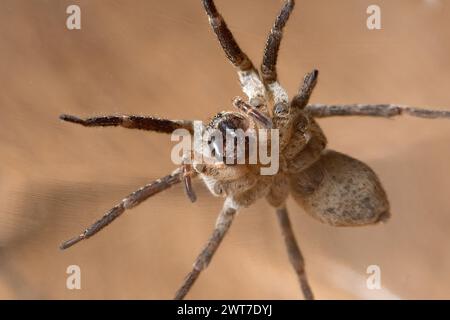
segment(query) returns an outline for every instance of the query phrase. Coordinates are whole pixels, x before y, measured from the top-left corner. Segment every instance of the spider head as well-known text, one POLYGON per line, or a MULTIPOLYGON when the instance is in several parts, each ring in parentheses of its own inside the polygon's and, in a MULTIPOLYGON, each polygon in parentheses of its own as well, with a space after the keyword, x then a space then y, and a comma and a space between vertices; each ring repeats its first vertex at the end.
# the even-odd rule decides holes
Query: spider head
POLYGON ((248 130, 250 128, 251 124, 248 118, 240 113, 236 112, 221 112, 214 116, 208 125, 207 130, 219 130, 224 136, 228 130, 234 131, 240 129, 244 131, 248 130))
POLYGON ((229 164, 233 164, 237 163, 237 159, 241 157, 246 157, 246 150, 249 150, 249 142, 252 137, 252 133, 255 126, 254 122, 249 119, 249 117, 238 112, 221 112, 214 116, 205 129, 204 141, 207 145, 207 149, 211 156, 217 160, 229 164))

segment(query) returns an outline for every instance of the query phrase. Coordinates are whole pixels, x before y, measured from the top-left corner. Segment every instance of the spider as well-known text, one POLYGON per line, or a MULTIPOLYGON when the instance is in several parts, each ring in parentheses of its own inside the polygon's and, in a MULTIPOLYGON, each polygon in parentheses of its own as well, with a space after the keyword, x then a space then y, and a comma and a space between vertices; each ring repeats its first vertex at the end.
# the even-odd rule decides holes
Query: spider
MULTIPOLYGON (((191 183, 191 178, 200 177, 214 196, 225 197, 223 207, 218 217, 213 232, 175 296, 175 299, 183 299, 189 291, 203 270, 208 266, 230 227, 239 209, 250 206, 259 199, 264 198, 275 209, 282 232, 290 261, 296 273, 304 299, 315 299, 306 275, 304 259, 295 238, 286 207, 286 201, 290 193, 306 213, 324 223, 334 226, 361 226, 386 221, 390 215, 390 206, 386 194, 375 172, 364 163, 341 153, 326 148, 328 140, 315 119, 334 116, 371 116, 388 118, 404 114, 425 118, 450 118, 450 111, 429 110, 389 104, 379 105, 356 104, 352 105, 336 105, 308 104, 318 78, 318 70, 307 73, 297 94, 290 101, 287 93, 278 80, 276 66, 283 30, 294 7, 295 0, 286 0, 271 29, 265 47, 260 73, 238 45, 212 0, 202 0, 210 24, 227 57, 237 70, 241 88, 249 99, 234 98, 233 105, 238 109, 233 112, 222 112, 213 117, 204 130, 209 132, 240 128, 241 130, 270 128, 279 129, 279 171, 273 175, 261 175, 258 170, 262 164, 207 164, 198 162, 184 163, 170 174, 151 183, 130 194, 81 234, 61 244, 61 249, 66 249, 84 239, 90 238, 125 212, 156 194, 165 190, 178 183, 183 183, 189 197, 194 202, 196 198, 191 183)), ((171 133, 177 129, 184 129, 192 133, 195 128, 192 120, 170 120, 149 116, 123 115, 102 116, 83 119, 63 114, 60 119, 88 127, 103 126, 119 126, 131 129, 138 129, 163 133, 171 133)))

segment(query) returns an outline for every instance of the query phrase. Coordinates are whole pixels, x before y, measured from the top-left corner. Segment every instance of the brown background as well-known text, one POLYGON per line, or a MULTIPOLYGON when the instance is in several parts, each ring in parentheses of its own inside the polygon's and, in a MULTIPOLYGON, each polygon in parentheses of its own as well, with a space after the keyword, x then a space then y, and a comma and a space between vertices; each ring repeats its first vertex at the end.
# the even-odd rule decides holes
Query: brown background
MULTIPOLYGON (((170 159, 171 142, 168 136, 115 128, 88 129, 60 122, 59 113, 70 113, 84 116, 117 113, 158 115, 170 118, 192 118, 205 120, 220 110, 229 109, 231 97, 241 94, 235 72, 224 57, 208 25, 200 0, 154 1, 97 0, 75 1, 0 0, 0 298, 56 298, 61 299, 98 298, 139 299, 171 298, 212 229, 222 201, 209 195, 203 186, 196 184, 199 201, 191 205, 179 186, 148 201, 124 216, 94 238, 64 252, 57 250, 60 241, 76 234, 132 190, 174 169, 170 159), (70 31, 65 28, 66 6, 77 3, 82 9, 82 31, 70 31), (82 290, 66 290, 66 267, 72 264, 80 265, 82 273, 82 290)), ((312 220, 290 201, 291 213, 297 236, 302 245, 311 282, 318 298, 450 298, 450 169, 450 122, 404 118, 393 120, 358 118, 320 120, 332 147, 369 163, 380 176, 391 200, 393 217, 387 225, 352 229, 328 227, 312 220), (366 288, 366 268, 372 264, 381 266, 383 291, 371 291, 366 288)), ((424 106, 450 107, 450 2, 409 0, 376 1, 382 8, 382 31, 369 31, 366 27, 366 8, 374 1, 356 0, 300 0, 287 29, 280 56, 279 75, 291 94, 297 89, 305 73, 315 67, 321 69, 320 80, 312 102, 332 103, 382 102, 424 106)), ((195 286, 188 298, 300 298, 297 282, 287 259, 274 214, 263 200, 253 207, 242 211, 214 260, 195 286)), ((243 48, 259 64, 266 35, 281 5, 280 0, 218 0, 217 3, 243 48)))

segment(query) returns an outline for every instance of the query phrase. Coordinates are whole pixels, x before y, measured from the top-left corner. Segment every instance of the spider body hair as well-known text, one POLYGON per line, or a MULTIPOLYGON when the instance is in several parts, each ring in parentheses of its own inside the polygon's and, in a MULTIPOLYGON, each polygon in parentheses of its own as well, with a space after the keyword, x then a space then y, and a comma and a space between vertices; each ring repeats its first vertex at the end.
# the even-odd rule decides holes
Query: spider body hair
MULTIPOLYGON (((276 65, 284 28, 295 4, 295 0, 286 0, 269 34, 264 51, 263 61, 259 73, 249 58, 240 48, 212 0, 201 0, 211 26, 228 59, 236 68, 242 90, 247 96, 246 102, 239 98, 232 100, 238 112, 224 111, 213 117, 205 129, 210 136, 213 148, 219 157, 237 159, 237 153, 214 149, 213 133, 218 131, 225 134, 228 129, 247 131, 251 129, 257 132, 271 128, 278 130, 279 154, 279 169, 274 175, 262 175, 259 170, 264 166, 261 162, 249 163, 207 163, 194 160, 192 164, 184 163, 170 174, 147 185, 132 193, 111 209, 100 219, 78 236, 63 243, 60 248, 65 249, 94 235, 126 211, 154 195, 184 181, 185 189, 192 202, 196 199, 191 183, 191 178, 200 177, 213 195, 226 198, 211 236, 195 261, 193 266, 175 295, 175 299, 183 299, 190 290, 202 271, 207 267, 230 227, 239 209, 250 206, 256 201, 263 198, 275 209, 290 260, 295 271, 304 298, 310 300, 314 297, 306 275, 304 259, 294 235, 286 207, 286 201, 289 195, 310 215, 321 222, 334 226, 360 226, 386 221, 390 215, 388 199, 379 179, 373 170, 366 164, 341 153, 328 149, 326 136, 315 119, 334 116, 371 116, 388 118, 404 114, 425 118, 450 118, 450 111, 422 109, 389 104, 373 105, 362 104, 338 105, 308 104, 318 78, 318 71, 314 70, 306 75, 298 93, 290 100, 286 91, 278 81, 276 65)), ((90 127, 97 126, 121 126, 127 128, 169 133, 176 129, 184 129, 192 133, 195 126, 192 120, 170 120, 147 116, 105 116, 83 119, 73 116, 61 115, 62 120, 90 127)), ((267 136, 266 145, 274 144, 273 138, 267 136)))

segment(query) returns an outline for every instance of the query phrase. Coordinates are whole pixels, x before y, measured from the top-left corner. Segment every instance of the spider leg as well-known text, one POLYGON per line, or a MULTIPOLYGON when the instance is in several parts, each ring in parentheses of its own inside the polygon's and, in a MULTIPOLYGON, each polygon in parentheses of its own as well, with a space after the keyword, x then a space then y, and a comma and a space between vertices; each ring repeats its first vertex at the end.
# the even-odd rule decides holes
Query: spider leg
POLYGON ((315 69, 311 72, 306 74, 304 78, 304 81, 297 95, 292 98, 291 105, 291 109, 294 113, 304 109, 307 105, 314 89, 317 83, 319 71, 315 69))
POLYGON ((139 129, 164 133, 171 133, 177 129, 185 129, 192 133, 193 131, 193 121, 185 120, 171 120, 148 116, 122 115, 111 115, 94 117, 83 119, 70 115, 62 114, 60 117, 61 120, 78 124, 88 127, 105 126, 119 126, 131 129, 139 129))
POLYGON ((212 259, 214 254, 225 236, 231 225, 237 211, 234 207, 228 204, 228 201, 225 201, 224 205, 219 215, 213 232, 205 246, 194 262, 192 271, 188 274, 175 296, 175 300, 182 300, 190 290, 202 271, 206 268, 212 259))
POLYGON ((283 34, 283 29, 285 26, 293 9, 295 4, 294 0, 287 0, 276 19, 268 37, 264 51, 263 61, 261 65, 261 72, 263 81, 267 89, 271 99, 274 103, 274 107, 278 104, 283 103, 287 108, 288 101, 288 97, 287 93, 277 80, 277 72, 276 67, 278 56, 280 46, 283 34))
POLYGON ((301 289, 306 300, 314 300, 314 296, 310 287, 305 270, 305 264, 304 259, 301 252, 296 240, 288 214, 286 207, 281 207, 276 210, 277 215, 279 223, 281 227, 286 246, 290 261, 297 275, 300 285, 301 289))
POLYGON ((450 110, 439 110, 425 109, 405 106, 390 104, 361 104, 335 105, 314 104, 306 106, 306 111, 310 113, 314 117, 319 118, 337 116, 369 116, 390 118, 396 116, 406 114, 411 116, 432 119, 441 118, 450 118, 450 110))
POLYGON ((292 100, 290 104, 280 98, 276 98, 273 108, 273 121, 275 128, 279 129, 280 136, 279 141, 281 150, 286 148, 291 140, 292 136, 295 132, 295 127, 300 117, 305 117, 303 110, 307 103, 317 82, 318 73, 317 69, 305 75, 304 82, 299 92, 292 100))
POLYGON ((182 173, 183 183, 186 194, 192 203, 194 203, 197 199, 196 193, 195 192, 192 186, 192 176, 196 175, 196 173, 193 168, 193 167, 190 163, 184 162, 182 165, 182 173))
POLYGON ((237 43, 223 18, 218 11, 215 5, 213 0, 203 0, 204 8, 209 18, 209 22, 218 38, 219 41, 227 57, 233 65, 241 70, 247 70, 253 68, 253 64, 252 63, 246 54, 242 51, 237 43))
POLYGON ((283 7, 276 19, 268 37, 264 51, 263 61, 261 67, 262 77, 265 83, 271 83, 277 80, 277 74, 276 67, 278 55, 279 50, 283 34, 283 30, 288 20, 290 15, 294 8, 295 3, 294 0, 286 0, 283 7))
POLYGON ((73 238, 62 243, 60 247, 62 249, 66 249, 83 240, 91 237, 105 227, 127 210, 132 208, 138 205, 145 200, 154 195, 169 188, 170 187, 182 181, 182 169, 176 169, 172 173, 149 184, 132 193, 125 198, 118 204, 111 209, 101 218, 89 227, 81 234, 73 238))
POLYGON ((209 22, 219 41, 227 57, 230 61, 238 70, 238 74, 242 89, 249 99, 250 104, 254 107, 265 109, 265 91, 264 86, 253 64, 246 54, 242 51, 234 38, 225 21, 218 11, 213 0, 203 0, 204 8, 209 18, 209 22))

